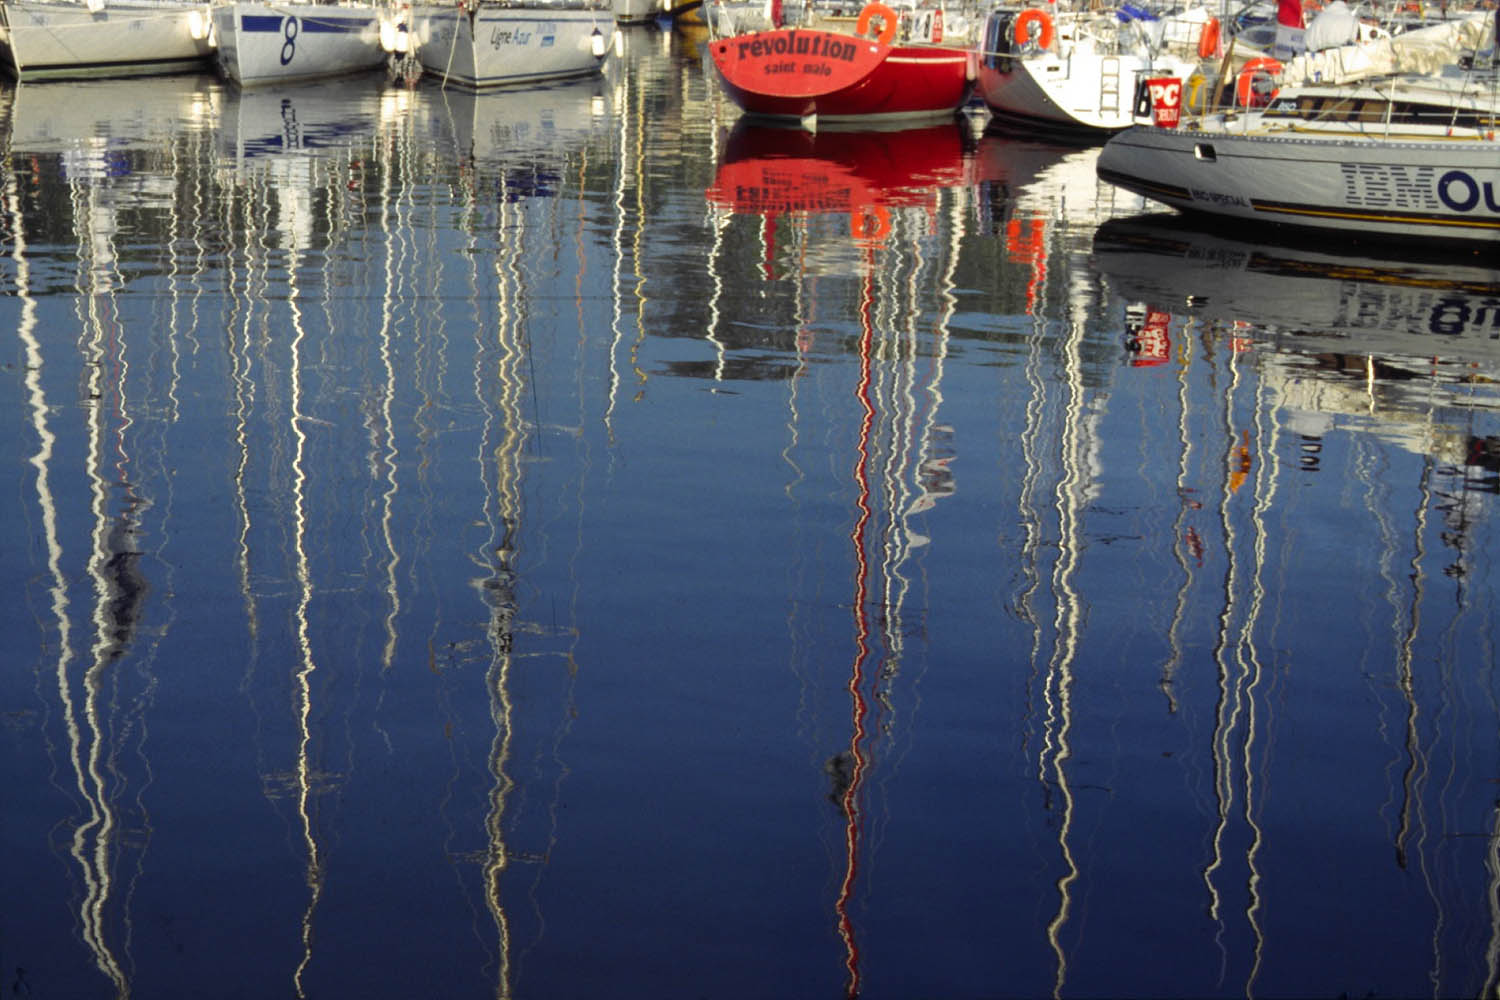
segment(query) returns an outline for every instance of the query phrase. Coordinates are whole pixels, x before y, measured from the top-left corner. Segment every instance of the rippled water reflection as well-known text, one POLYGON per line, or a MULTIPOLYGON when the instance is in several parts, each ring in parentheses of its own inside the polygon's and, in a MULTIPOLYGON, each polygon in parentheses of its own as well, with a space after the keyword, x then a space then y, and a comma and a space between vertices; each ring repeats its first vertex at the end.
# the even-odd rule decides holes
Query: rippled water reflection
POLYGON ((813 135, 738 125, 685 37, 643 28, 605 80, 481 97, 361 79, 240 94, 206 78, 22 86, 5 91, 4 328, 6 664, 0 688, 5 801, 0 977, 8 994, 42 996, 708 996, 1493 995, 1500 977, 1500 708, 1495 667, 1500 281, 1490 261, 1279 247, 1158 218, 1094 178, 1095 151, 957 125, 914 133, 813 135))

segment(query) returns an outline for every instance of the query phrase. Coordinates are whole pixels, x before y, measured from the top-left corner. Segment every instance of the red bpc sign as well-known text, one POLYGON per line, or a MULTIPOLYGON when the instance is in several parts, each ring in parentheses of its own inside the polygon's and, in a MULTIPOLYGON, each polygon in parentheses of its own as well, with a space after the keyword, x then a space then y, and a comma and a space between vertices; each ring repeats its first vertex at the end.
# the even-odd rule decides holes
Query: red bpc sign
POLYGON ((1178 78, 1150 78, 1145 81, 1151 101, 1153 124, 1163 128, 1176 128, 1180 122, 1182 91, 1182 81, 1178 78))

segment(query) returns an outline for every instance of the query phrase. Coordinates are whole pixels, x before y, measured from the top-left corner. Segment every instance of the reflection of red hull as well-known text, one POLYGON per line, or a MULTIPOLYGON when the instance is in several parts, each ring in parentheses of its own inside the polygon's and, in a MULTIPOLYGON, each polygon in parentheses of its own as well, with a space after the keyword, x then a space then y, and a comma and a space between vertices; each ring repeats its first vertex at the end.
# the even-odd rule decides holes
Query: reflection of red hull
POLYGON ((714 186, 707 191, 708 200, 741 214, 772 214, 785 211, 838 212, 854 213, 874 206, 929 205, 935 188, 961 186, 972 180, 968 148, 962 128, 956 122, 891 132, 808 132, 804 130, 751 125, 742 121, 730 134, 714 186))
POLYGON ((891 120, 932 119, 954 114, 967 100, 972 90, 971 56, 968 50, 938 46, 888 45, 849 35, 805 29, 778 29, 714 41, 708 46, 726 92, 747 113, 760 116, 799 119, 811 115, 830 120, 891 120))

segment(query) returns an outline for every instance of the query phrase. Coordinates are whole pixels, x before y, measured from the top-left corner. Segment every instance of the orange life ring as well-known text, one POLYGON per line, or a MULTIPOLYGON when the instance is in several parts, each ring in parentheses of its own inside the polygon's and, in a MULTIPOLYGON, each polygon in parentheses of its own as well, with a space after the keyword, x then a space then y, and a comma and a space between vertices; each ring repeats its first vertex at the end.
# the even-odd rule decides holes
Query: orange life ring
POLYGON ((1208 59, 1218 54, 1220 39, 1220 21, 1216 18, 1210 16, 1201 29, 1197 49, 1200 58, 1208 59))
POLYGON ((856 26, 856 34, 864 36, 869 32, 872 20, 878 17, 881 21, 881 28, 875 39, 879 44, 890 44, 895 35, 898 25, 896 14, 891 8, 880 2, 873 2, 866 5, 859 14, 856 26))
POLYGON ((1275 95, 1278 88, 1274 88, 1268 93, 1258 93, 1255 88, 1257 78, 1262 76, 1269 77, 1273 83, 1278 79, 1283 67, 1279 61, 1269 57, 1258 57, 1248 61, 1242 68, 1237 76, 1235 92, 1238 102, 1245 107, 1262 107, 1268 104, 1275 95))
POLYGON ((1054 25, 1050 16, 1045 10, 1030 8, 1021 12, 1012 23, 1012 41, 1016 46, 1025 46, 1032 40, 1031 27, 1033 23, 1037 25, 1037 45, 1042 49, 1051 48, 1054 36, 1054 25))

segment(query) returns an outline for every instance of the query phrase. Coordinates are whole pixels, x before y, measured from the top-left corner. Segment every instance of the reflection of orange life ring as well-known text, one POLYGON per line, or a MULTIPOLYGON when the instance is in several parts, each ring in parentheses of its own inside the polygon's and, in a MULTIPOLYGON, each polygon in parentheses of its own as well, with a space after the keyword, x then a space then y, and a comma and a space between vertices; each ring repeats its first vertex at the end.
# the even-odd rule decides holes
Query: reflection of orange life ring
POLYGON ((1258 57, 1248 61, 1240 71, 1236 83, 1236 96, 1240 104, 1245 107, 1259 107, 1268 104, 1279 88, 1274 88, 1268 93, 1258 93, 1255 88, 1257 78, 1266 77, 1274 84, 1279 77, 1283 67, 1279 61, 1268 57, 1258 57))
POLYGON ((880 31, 875 40, 880 44, 890 44, 894 37, 897 29, 897 19, 894 11, 883 3, 873 2, 866 5, 859 14, 856 26, 856 33, 862 37, 869 32, 872 20, 877 17, 882 21, 880 31))
POLYGON ((1201 30, 1197 50, 1200 58, 1207 59, 1215 56, 1218 52, 1220 40, 1220 23, 1217 18, 1210 17, 1204 24, 1201 30))
POLYGON ((1012 25, 1012 39, 1015 45, 1024 46, 1032 40, 1031 27, 1034 22, 1038 26, 1037 45, 1042 49, 1050 48, 1054 35, 1054 27, 1050 15, 1044 10, 1032 8, 1023 11, 1017 16, 1012 25))
POLYGON ((866 208, 862 207, 854 210, 851 216, 851 235, 855 240, 875 242, 883 241, 890 234, 891 222, 889 213, 885 206, 877 205, 866 208))

